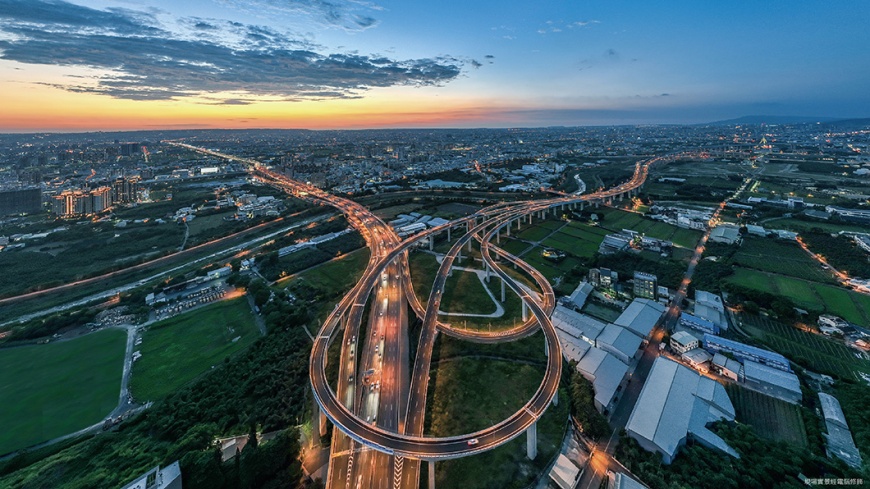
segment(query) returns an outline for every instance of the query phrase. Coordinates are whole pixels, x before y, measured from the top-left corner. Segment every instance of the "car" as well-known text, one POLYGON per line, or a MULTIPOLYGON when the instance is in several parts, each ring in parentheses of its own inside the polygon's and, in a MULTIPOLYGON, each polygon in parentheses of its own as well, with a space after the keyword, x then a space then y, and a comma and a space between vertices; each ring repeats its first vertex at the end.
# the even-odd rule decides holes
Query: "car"
POLYGON ((480 441, 476 438, 474 438, 467 441, 468 446, 474 446, 478 444, 479 442, 480 441))
POLYGON ((353 382, 354 378, 353 374, 351 374, 350 376, 349 374, 348 382, 353 382))

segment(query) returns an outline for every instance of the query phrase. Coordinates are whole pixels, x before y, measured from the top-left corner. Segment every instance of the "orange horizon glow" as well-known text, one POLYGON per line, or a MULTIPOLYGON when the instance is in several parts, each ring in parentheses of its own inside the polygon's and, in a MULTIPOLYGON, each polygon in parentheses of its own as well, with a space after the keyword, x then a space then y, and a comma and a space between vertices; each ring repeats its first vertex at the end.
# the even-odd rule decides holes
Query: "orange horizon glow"
MULTIPOLYGON (((286 129, 354 129, 404 127, 449 127, 477 125, 519 124, 508 112, 524 108, 505 107, 493 100, 470 99, 459 96, 434 96, 427 90, 408 88, 365 92, 364 98, 289 102, 254 99, 253 103, 246 105, 230 105, 207 101, 201 98, 174 100, 135 101, 94 94, 73 93, 47 86, 1 83, 0 88, 0 106, 4 107, 0 122, 0 132, 54 132, 195 129, 246 129, 263 128, 286 129)), ((232 98, 224 93, 217 97, 232 98)))

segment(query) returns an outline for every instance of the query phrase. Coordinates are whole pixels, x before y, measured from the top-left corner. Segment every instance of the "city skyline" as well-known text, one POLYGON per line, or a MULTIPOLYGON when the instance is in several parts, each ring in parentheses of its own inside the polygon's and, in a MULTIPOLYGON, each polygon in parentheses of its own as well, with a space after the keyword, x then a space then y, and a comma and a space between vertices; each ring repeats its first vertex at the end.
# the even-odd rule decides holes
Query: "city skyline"
POLYGON ((811 1, 758 5, 746 2, 712 6, 673 2, 664 7, 636 2, 626 5, 529 5, 485 2, 428 5, 354 1, 204 0, 180 3, 162 1, 84 2, 2 0, 0 36, 0 132, 119 130, 191 128, 268 128, 352 129, 392 127, 501 127, 706 122, 748 115, 853 118, 870 114, 869 68, 859 62, 870 37, 864 28, 870 15, 857 1, 823 5, 811 1))

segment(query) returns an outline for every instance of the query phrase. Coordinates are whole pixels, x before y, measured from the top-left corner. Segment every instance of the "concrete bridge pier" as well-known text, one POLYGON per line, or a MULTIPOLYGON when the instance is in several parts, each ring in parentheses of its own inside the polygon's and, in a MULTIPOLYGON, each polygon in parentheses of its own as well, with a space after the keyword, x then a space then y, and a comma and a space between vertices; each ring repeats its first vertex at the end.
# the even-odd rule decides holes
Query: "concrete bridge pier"
POLYGON ((496 230, 495 237, 496 235, 496 240, 497 244, 500 244, 500 230, 496 230))
POLYGON ((510 237, 511 222, 509 221, 505 227, 504 225, 504 229, 506 230, 506 236, 510 237))
POLYGON ((434 236, 430 236, 428 240, 429 241, 428 245, 429 251, 433 251, 434 249, 434 236))
POLYGON ((517 226, 517 230, 520 230, 521 228, 521 224, 522 218, 517 218, 516 222, 517 226))
POLYGON ((484 261, 485 271, 485 279, 488 284, 490 281, 490 267, 488 263, 484 261))
POLYGON ((447 229, 447 233, 448 241, 452 241, 451 237, 451 233, 452 227, 448 227, 447 229))
POLYGON ((556 390, 555 394, 552 401, 552 405, 554 406, 558 406, 559 399, 558 396, 558 390, 556 390))
POLYGON ((319 422, 319 436, 322 437, 326 436, 327 432, 327 427, 328 419, 321 409, 317 406, 319 422))
POLYGON ((428 462, 428 489, 435 489, 435 463, 433 459, 428 462))
POLYGON ((505 282, 503 278, 501 281, 501 302, 505 302, 505 282))
POLYGON ((528 319, 528 307, 526 302, 522 300, 522 320, 525 321, 528 319))
POLYGON ((526 430, 527 438, 527 457, 531 460, 535 459, 537 452, 537 444, 536 427, 536 423, 532 423, 526 430))

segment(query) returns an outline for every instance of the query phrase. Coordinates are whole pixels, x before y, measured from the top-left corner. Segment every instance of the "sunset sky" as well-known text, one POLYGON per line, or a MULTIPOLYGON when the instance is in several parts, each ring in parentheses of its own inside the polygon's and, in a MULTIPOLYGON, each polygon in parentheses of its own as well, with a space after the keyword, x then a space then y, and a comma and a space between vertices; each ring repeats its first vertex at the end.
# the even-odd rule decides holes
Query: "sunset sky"
POLYGON ((523 127, 563 125, 707 122, 750 114, 870 118, 870 12, 866 0, 829 2, 813 1, 558 1, 512 2, 504 0, 379 1, 353 0, 157 0, 84 1, 0 0, 0 132, 111 130, 207 127, 298 128, 437 127, 523 127))

